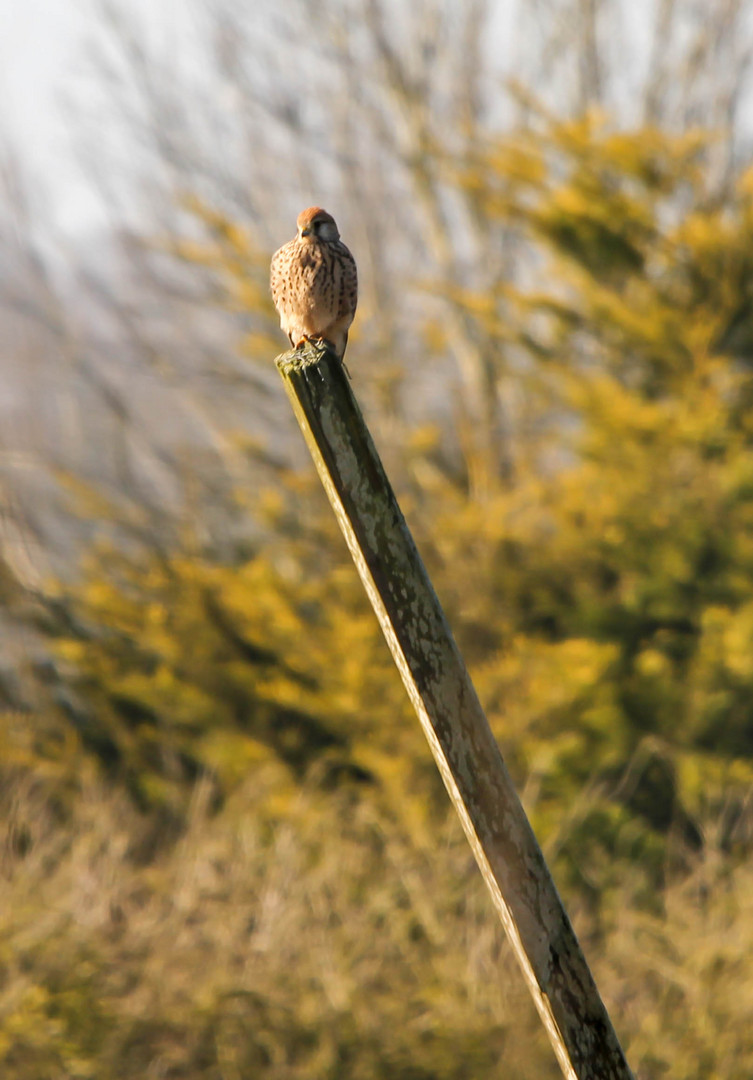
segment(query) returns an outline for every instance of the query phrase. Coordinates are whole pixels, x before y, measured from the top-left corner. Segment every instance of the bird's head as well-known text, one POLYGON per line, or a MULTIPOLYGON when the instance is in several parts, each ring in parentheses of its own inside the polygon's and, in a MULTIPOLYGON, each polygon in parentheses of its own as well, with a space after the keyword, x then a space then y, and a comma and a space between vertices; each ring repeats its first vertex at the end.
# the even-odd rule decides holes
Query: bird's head
POLYGON ((327 242, 339 240, 339 232, 333 217, 326 211, 319 207, 310 207, 299 214, 297 222, 299 240, 310 241, 317 239, 327 242))

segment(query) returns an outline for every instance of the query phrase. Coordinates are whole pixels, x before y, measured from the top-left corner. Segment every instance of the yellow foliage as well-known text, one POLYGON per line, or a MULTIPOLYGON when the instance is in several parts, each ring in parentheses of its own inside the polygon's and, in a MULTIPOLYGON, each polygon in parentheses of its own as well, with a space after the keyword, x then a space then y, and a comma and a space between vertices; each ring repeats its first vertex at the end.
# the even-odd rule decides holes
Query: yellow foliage
MULTIPOLYGON (((513 279, 439 283, 423 331, 428 363, 440 369, 460 325, 472 353, 488 359, 486 393, 513 403, 502 415, 508 466, 477 475, 470 420, 448 400, 441 424, 412 427, 392 411, 401 374, 385 376, 370 401, 404 507, 503 750, 569 904, 591 943, 603 987, 638 1074, 744 1079, 753 1069, 747 1018, 753 982, 750 954, 750 796, 753 766, 753 394, 750 283, 753 279, 753 188, 747 176, 723 204, 708 198, 700 135, 671 138, 655 129, 617 133, 596 113, 567 123, 543 120, 446 168, 495 252, 510 235, 529 261, 513 279)), ((15 891, 0 930, 16 952, 38 919, 40 949, 0 987, 0 1047, 19 1075, 149 1075, 148 1068, 209 1079, 221 1075, 454 1077, 498 1075, 500 1059, 519 1077, 555 1075, 540 1038, 520 1054, 516 1039, 534 1022, 498 975, 499 935, 420 732, 329 511, 311 476, 271 467, 274 486, 253 477, 237 501, 254 516, 253 541, 237 557, 221 559, 192 540, 157 548, 115 541, 120 506, 80 490, 87 512, 105 521, 111 539, 89 555, 82 580, 57 591, 63 613, 53 646, 61 684, 50 708, 49 729, 37 755, 67 775, 69 797, 55 796, 74 825, 63 832, 46 817, 32 841, 26 896, 20 825, 10 836, 15 891), (99 761, 108 788, 96 788, 91 761, 99 761), (172 842, 148 833, 166 820, 172 842)), ((269 308, 264 260, 243 227, 190 198, 198 235, 174 247, 177 258, 211 276, 219 305, 250 311, 249 353, 268 350, 269 308)), ((35 755, 15 723, 6 740, 21 775, 35 755)), ((32 784, 21 799, 28 829, 38 810, 32 784)))

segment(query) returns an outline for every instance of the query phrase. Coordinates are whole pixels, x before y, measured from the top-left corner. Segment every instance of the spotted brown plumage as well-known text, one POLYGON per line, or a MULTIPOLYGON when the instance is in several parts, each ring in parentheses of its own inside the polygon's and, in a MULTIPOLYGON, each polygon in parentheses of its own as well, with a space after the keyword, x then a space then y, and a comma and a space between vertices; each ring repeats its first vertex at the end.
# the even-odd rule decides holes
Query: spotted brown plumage
POLYGON ((357 271, 353 256, 340 238, 336 223, 331 215, 319 207, 309 207, 297 217, 297 236, 274 253, 271 264, 271 290, 282 328, 295 348, 311 340, 325 341, 342 358, 357 305, 357 271))

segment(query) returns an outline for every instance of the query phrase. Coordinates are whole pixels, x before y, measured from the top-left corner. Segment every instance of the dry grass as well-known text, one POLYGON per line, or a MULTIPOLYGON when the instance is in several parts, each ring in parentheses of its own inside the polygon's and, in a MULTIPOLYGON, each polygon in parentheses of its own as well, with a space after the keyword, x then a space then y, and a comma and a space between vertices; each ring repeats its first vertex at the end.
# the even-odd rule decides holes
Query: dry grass
POLYGON ((285 1077, 474 1076, 489 1073, 505 1046, 510 1021, 524 1011, 544 1070, 548 1054, 517 979, 499 974, 500 937, 461 837, 449 827, 436 863, 355 795, 298 794, 283 823, 258 812, 262 784, 251 781, 219 815, 208 814, 206 792, 197 789, 183 836, 144 859, 155 824, 138 816, 124 796, 92 779, 83 786, 71 819, 62 827, 34 784, 19 777, 5 793, 4 887, 0 923, 4 976, 0 993, 0 1053, 5 1077, 285 1077))
MULTIPOLYGON (((153 820, 140 816, 121 793, 86 777, 67 821, 32 774, 17 774, 3 786, 3 886, 0 910, 0 1057, 3 1077, 21 1080, 76 1078, 213 1078, 396 1078, 556 1077, 557 1070, 458 827, 448 815, 433 838, 411 835, 374 799, 359 792, 297 791, 275 818, 269 814, 269 789, 278 779, 262 774, 249 779, 219 814, 208 812, 208 792, 197 787, 184 831, 177 840, 161 843, 153 820)), ((749 1077, 753 1072, 753 1040, 747 1020, 753 999, 753 872, 744 867, 734 871, 721 856, 667 891, 664 916, 646 914, 625 896, 613 898, 611 930, 591 951, 600 986, 641 1077, 749 1077)))

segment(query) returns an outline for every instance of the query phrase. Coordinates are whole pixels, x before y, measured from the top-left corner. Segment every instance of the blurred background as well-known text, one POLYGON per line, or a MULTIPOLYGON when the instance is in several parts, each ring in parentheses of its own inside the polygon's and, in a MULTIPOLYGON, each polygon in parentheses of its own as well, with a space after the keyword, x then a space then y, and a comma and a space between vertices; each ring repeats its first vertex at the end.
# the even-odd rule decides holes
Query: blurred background
POLYGON ((332 212, 359 265, 361 300, 347 355, 355 389, 637 1077, 747 1080, 753 1073, 753 92, 751 0, 318 0, 0 1, 0 1070, 5 1079, 452 1080, 558 1077, 559 1071, 311 466, 272 361, 285 346, 268 293, 269 255, 294 234, 298 210, 317 203, 332 212))

